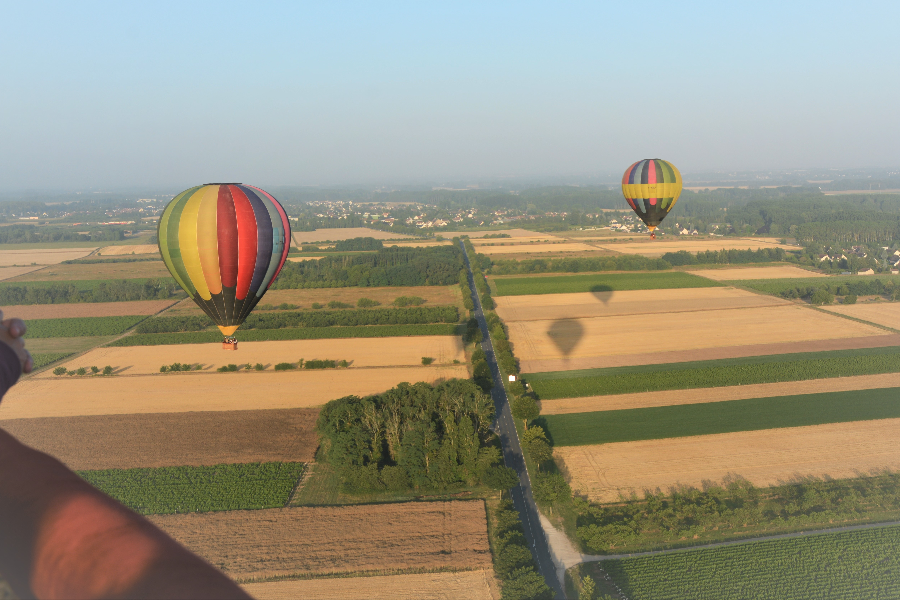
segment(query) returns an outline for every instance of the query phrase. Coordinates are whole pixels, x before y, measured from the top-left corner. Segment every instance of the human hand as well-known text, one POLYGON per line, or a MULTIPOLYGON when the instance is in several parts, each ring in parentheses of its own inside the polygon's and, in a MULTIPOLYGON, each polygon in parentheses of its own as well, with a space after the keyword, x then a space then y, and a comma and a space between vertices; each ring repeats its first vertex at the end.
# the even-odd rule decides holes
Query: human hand
POLYGON ((16 354, 21 364, 22 372, 29 373, 33 370, 33 359, 30 354, 25 348, 25 343, 22 337, 26 332, 27 328, 23 320, 17 318, 7 319, 3 319, 3 313, 0 309, 0 341, 8 345, 16 354))

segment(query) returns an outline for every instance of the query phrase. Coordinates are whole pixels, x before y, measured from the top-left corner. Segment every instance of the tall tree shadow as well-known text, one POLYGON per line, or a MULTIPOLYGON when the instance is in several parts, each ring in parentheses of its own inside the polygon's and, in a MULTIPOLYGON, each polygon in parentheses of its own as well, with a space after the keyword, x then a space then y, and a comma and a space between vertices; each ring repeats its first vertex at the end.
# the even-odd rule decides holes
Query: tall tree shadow
POLYGON ((574 349, 580 342, 584 335, 584 327, 578 319, 562 319, 553 323, 548 329, 547 334, 562 354, 568 358, 574 349))

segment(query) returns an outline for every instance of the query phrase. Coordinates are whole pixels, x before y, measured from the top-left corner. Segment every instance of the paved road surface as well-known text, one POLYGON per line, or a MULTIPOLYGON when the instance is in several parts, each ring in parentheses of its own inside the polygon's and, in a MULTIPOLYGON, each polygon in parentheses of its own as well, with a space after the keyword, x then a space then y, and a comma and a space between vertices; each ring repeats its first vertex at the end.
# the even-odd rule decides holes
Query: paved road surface
POLYGON ((520 516, 527 541, 537 564, 539 572, 554 591, 557 599, 566 599, 560 582, 557 578, 556 569, 551 559, 550 550, 538 517, 538 512, 533 498, 530 480, 515 427, 512 418, 511 411, 492 346, 485 318, 475 285, 473 275, 464 244, 462 243, 467 268, 469 284, 472 291, 472 299, 475 306, 474 316, 478 321, 484 340, 482 344, 492 374, 494 385, 491 393, 494 403, 497 417, 495 430, 500 438, 505 464, 518 472, 520 484, 510 491, 514 505, 520 516))

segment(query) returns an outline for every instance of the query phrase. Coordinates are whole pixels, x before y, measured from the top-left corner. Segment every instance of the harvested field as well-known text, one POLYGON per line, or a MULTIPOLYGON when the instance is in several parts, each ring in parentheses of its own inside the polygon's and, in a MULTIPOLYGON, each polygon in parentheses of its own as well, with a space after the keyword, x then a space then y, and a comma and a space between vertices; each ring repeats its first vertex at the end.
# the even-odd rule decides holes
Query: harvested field
POLYGON ((797 251, 800 247, 780 244, 777 240, 770 238, 722 238, 679 240, 650 240, 649 235, 644 242, 638 242, 618 243, 605 248, 626 254, 639 254, 649 257, 658 257, 668 252, 677 252, 682 250, 694 253, 708 250, 713 251, 733 249, 745 250, 749 249, 756 250, 762 248, 792 250, 797 251))
POLYGON ((387 242, 384 243, 385 247, 396 246, 405 248, 406 247, 431 247, 449 245, 453 244, 452 239, 444 239, 446 240, 418 241, 409 241, 387 242))
MULTIPOLYGON (((681 351, 742 345, 767 344, 871 336, 889 333, 876 327, 836 317, 799 305, 788 305, 730 310, 715 310, 675 313, 659 319, 650 319, 641 315, 630 315, 582 319, 521 321, 508 323, 509 335, 514 353, 522 362, 522 371, 539 372, 538 365, 531 362, 552 359, 577 359, 602 356, 681 351)), ((575 369, 574 363, 569 367, 557 370, 575 369)))
POLYGON ((771 266, 767 267, 725 268, 688 270, 690 273, 717 281, 797 278, 820 277, 828 277, 828 275, 793 266, 771 266))
MULTIPOLYGON (((561 239, 556 236, 548 233, 541 233, 524 229, 508 229, 504 230, 491 230, 452 232, 439 232, 444 238, 451 238, 465 235, 469 237, 474 243, 476 239, 483 238, 488 235, 495 234, 507 234, 514 238, 521 238, 556 239, 561 239)), ((492 238, 495 240, 509 240, 509 238, 492 238)))
POLYGON ((568 243, 577 242, 577 240, 571 240, 547 234, 543 235, 532 233, 532 236, 519 236, 508 238, 493 238, 471 239, 470 241, 477 250, 485 246, 515 246, 525 244, 556 243, 568 243))
POLYGON ((107 256, 129 255, 133 254, 137 255, 148 254, 159 254, 159 249, 157 244, 142 244, 140 245, 116 245, 110 246, 100 249, 97 253, 98 255, 107 256))
MULTIPOLYGON (((384 287, 358 287, 278 290, 269 290, 255 310, 255 312, 260 312, 259 306, 266 305, 293 304, 303 308, 310 308, 313 303, 327 304, 332 301, 347 303, 355 307, 361 297, 381 302, 382 307, 390 307, 396 298, 403 296, 416 296, 426 300, 425 306, 461 305, 462 298, 459 285, 446 286, 384 287)), ((199 315, 205 314, 191 299, 185 299, 167 311, 164 316, 199 315)))
POLYGON ((472 501, 422 502, 332 507, 303 507, 265 510, 152 516, 148 517, 167 533, 235 579, 244 579, 285 576, 309 573, 340 573, 396 569, 490 569, 492 564, 488 541, 484 501, 472 501))
POLYGON ((97 280, 113 280, 147 278, 169 278, 170 275, 163 261, 141 261, 137 262, 106 262, 87 264, 59 264, 10 279, 8 283, 31 282, 51 282, 97 280))
MULTIPOLYGON (((203 371, 213 371, 220 366, 235 362, 255 364, 262 363, 270 371, 273 365, 282 362, 296 362, 301 358, 347 360, 351 368, 409 366, 421 365, 421 357, 426 356, 434 357, 436 365, 452 363, 453 359, 465 362, 462 340, 456 336, 417 336, 393 338, 356 338, 254 342, 241 341, 238 353, 224 352, 219 344, 183 344, 176 346, 143 346, 98 348, 64 365, 71 370, 86 365, 112 365, 118 374, 141 375, 158 374, 161 365, 177 362, 203 365, 203 371)), ((56 377, 46 371, 37 377, 56 377)))
POLYGON ((666 490, 671 487, 684 485, 700 488, 708 481, 718 483, 729 475, 737 475, 760 487, 779 484, 809 476, 837 478, 857 477, 861 474, 885 469, 900 470, 900 419, 880 420, 810 426, 589 446, 554 448, 554 454, 569 477, 573 490, 599 502, 615 502, 621 495, 642 494, 644 490, 666 490))
POLYGON ((497 245, 480 245, 477 249, 478 253, 484 254, 488 256, 502 254, 506 255, 513 254, 529 254, 540 253, 544 254, 555 253, 596 252, 606 250, 605 248, 600 248, 580 243, 549 243, 545 244, 519 244, 497 245))
POLYGON ((4 267, 0 267, 0 281, 11 279, 45 267, 41 266, 26 266, 16 267, 6 266, 4 267))
POLYGON ((183 413, 108 415, 52 418, 20 419, 2 422, 3 428, 24 443, 54 456, 74 470, 127 469, 144 467, 197 466, 261 462, 311 462, 319 442, 314 428, 318 409, 284 409, 279 410, 251 410, 191 413, 187 419, 183 413))
POLYGON ((689 288, 665 290, 645 290, 551 294, 526 296, 504 296, 495 298, 498 315, 506 322, 560 319, 570 319, 664 313, 672 313, 726 309, 790 305, 790 301, 727 287, 712 287, 708 288, 689 288))
POLYGON ((103 317, 139 315, 153 315, 175 304, 178 300, 149 300, 145 301, 55 304, 37 305, 17 305, 2 307, 5 317, 18 317, 26 320, 31 319, 64 318, 103 317))
POLYGON ((549 415, 580 413, 714 402, 804 394, 851 391, 896 387, 900 387, 900 373, 884 374, 772 383, 698 389, 676 390, 549 400, 541 400, 541 415, 549 415))
POLYGON ((15 265, 30 265, 34 264, 41 265, 57 264, 66 260, 72 260, 84 257, 92 252, 97 248, 56 248, 52 249, 40 249, 0 250, 0 267, 15 265))
POLYGON ((300 262, 312 260, 321 260, 325 256, 295 256, 293 257, 289 257, 287 260, 291 262, 300 262))
MULTIPOLYGON (((116 414, 174 413, 179 412, 303 408, 319 406, 333 399, 349 395, 363 396, 384 391, 402 382, 433 382, 444 379, 469 377, 466 365, 415 367, 267 372, 161 374, 139 376, 32 378, 22 381, 9 391, 0 405, 0 420, 29 418, 116 414)), ((182 360, 175 348, 171 361, 182 360)))
POLYGON ((258 600, 293 600, 300 598, 307 600, 344 600, 348 599, 385 600, 457 600, 461 598, 472 600, 500 600, 499 586, 491 570, 479 570, 451 573, 437 573, 345 578, 322 578, 243 584, 243 589, 258 600))
POLYGON ((360 237, 369 237, 382 240, 401 239, 407 239, 414 236, 401 234, 397 234, 361 227, 359 228, 326 228, 320 229, 310 232, 293 232, 292 236, 294 245, 299 245, 307 243, 330 241, 338 241, 360 237))
POLYGON ((855 318, 900 330, 900 303, 874 302, 848 305, 837 305, 822 307, 827 311, 855 318))
POLYGON ((719 347, 681 351, 671 351, 615 355, 531 360, 522 364, 523 372, 539 373, 557 371, 672 363, 771 355, 814 352, 821 351, 878 348, 900 345, 900 334, 880 335, 797 342, 790 342, 719 347))

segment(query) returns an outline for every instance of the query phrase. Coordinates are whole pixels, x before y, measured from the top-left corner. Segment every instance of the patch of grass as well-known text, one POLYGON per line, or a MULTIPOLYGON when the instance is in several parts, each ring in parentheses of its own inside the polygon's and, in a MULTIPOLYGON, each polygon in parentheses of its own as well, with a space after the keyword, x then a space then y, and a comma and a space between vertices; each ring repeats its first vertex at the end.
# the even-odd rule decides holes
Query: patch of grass
POLYGON ((493 279, 492 283, 496 289, 496 296, 528 295, 562 293, 603 292, 633 290, 720 287, 722 283, 684 272, 668 272, 571 275, 544 277, 525 277, 493 279))
POLYGON ((149 317, 146 316, 117 316, 113 317, 89 317, 45 319, 29 319, 27 325, 27 338, 59 338, 116 335, 125 331, 149 317))
POLYGON ((523 376, 541 399, 551 399, 678 389, 716 387, 888 373, 900 371, 900 348, 895 347, 860 349, 789 354, 690 362, 539 373, 523 376))
POLYGON ((34 363, 34 368, 36 369, 41 368, 73 354, 74 353, 69 352, 67 353, 33 353, 32 356, 34 363))
POLYGON ((900 388, 878 389, 810 394, 621 410, 543 416, 543 421, 555 446, 571 446, 669 438, 868 420, 891 418, 900 418, 900 404, 897 399, 900 388))
MULTIPOLYGON (((112 341, 116 336, 96 336, 78 337, 46 338, 30 339, 30 333, 26 335, 26 348, 34 354, 39 353, 51 354, 52 353, 65 353, 69 354, 84 351, 112 341)), ((26 323, 30 325, 30 320, 26 323)))
POLYGON ((80 476, 99 489, 141 514, 157 514, 274 508, 284 506, 305 467, 304 463, 289 462, 283 463, 264 463, 232 464, 198 467, 174 467, 80 471, 80 476))

